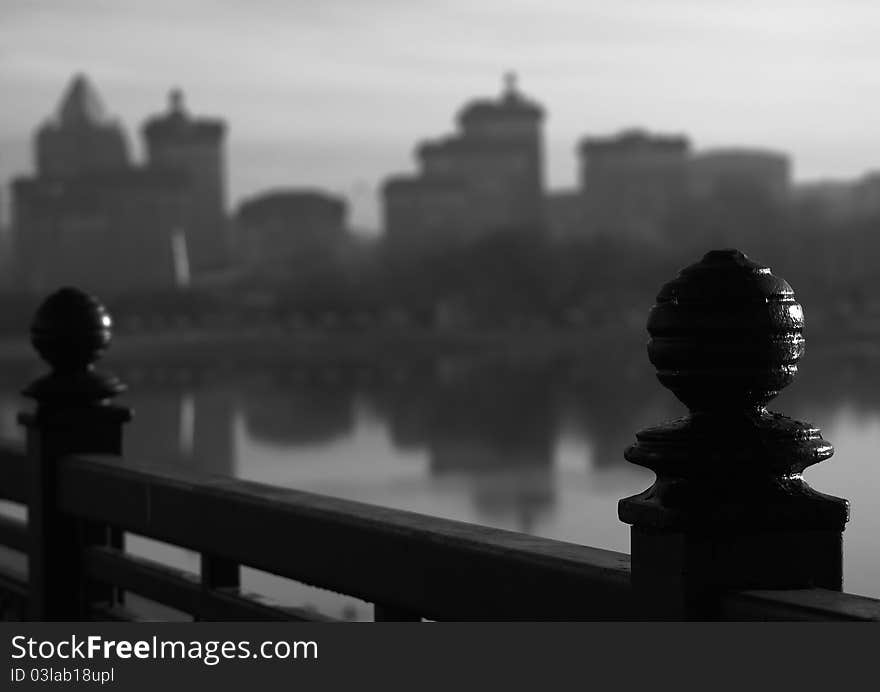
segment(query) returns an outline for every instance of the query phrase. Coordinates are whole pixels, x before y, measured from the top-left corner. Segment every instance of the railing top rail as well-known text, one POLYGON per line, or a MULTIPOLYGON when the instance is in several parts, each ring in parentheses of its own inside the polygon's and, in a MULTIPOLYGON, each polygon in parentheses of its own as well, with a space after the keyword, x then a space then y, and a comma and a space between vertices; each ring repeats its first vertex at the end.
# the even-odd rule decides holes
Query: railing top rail
MULTIPOLYGON (((632 618, 629 556, 625 554, 325 496, 174 467, 158 468, 110 457, 91 456, 66 458, 60 469, 65 480, 62 489, 74 483, 95 489, 86 498, 71 490, 62 490, 59 500, 67 511, 91 518, 117 522, 124 528, 199 551, 222 534, 212 523, 220 512, 242 515, 250 524, 260 516, 278 516, 280 525, 305 519, 336 532, 343 544, 332 546, 350 558, 351 570, 341 572, 339 591, 368 598, 376 592, 370 586, 377 578, 374 567, 367 570, 367 584, 360 576, 363 563, 372 560, 360 547, 422 541, 440 547, 447 570, 464 569, 465 573, 443 580, 443 572, 435 572, 435 587, 450 594, 465 587, 465 594, 448 613, 435 612, 436 619, 521 618, 552 619, 632 618), (500 582, 492 588, 504 590, 513 601, 480 602, 485 584, 472 583, 472 559, 493 562, 492 555, 504 555, 503 565, 497 565, 494 573, 499 579, 514 578, 509 590, 500 582), (555 588, 568 576, 577 579, 575 600, 570 603, 559 602, 533 590, 556 580, 555 588), (181 498, 192 497, 192 503, 166 505, 169 497, 181 498), (531 582, 524 591, 510 593, 526 580, 531 582), (206 502, 214 506, 210 512, 202 512, 206 502), (525 568, 521 579, 514 571, 525 568)), ((880 600, 822 589, 732 591, 721 598, 722 619, 757 620, 880 621, 880 600)), ((319 546, 309 541, 278 545, 279 531, 270 531, 274 538, 258 542, 269 557, 256 566, 308 582, 323 579, 328 567, 323 566, 319 546), (274 539, 275 550, 265 550, 274 539)), ((386 574, 384 588, 401 590, 401 601, 444 595, 412 592, 412 581, 423 582, 426 570, 437 570, 435 564, 418 564, 419 554, 401 548, 386 574)), ((2 448, 0 477, 25 479, 24 456, 11 446, 2 448)), ((253 543, 245 531, 238 540, 232 532, 225 555, 246 561, 243 545, 253 543)))
POLYGON ((433 619, 628 619, 630 604, 629 555, 569 543, 227 477, 209 476, 177 467, 157 469, 107 456, 66 457, 58 468, 58 501, 60 510, 76 516, 107 522, 126 530, 232 560, 310 584, 413 611, 433 619))
POLYGON ((721 611, 723 618, 731 620, 763 620, 806 621, 845 621, 880 622, 880 600, 831 590, 816 589, 772 590, 760 590, 733 592, 724 595, 721 600, 721 611))

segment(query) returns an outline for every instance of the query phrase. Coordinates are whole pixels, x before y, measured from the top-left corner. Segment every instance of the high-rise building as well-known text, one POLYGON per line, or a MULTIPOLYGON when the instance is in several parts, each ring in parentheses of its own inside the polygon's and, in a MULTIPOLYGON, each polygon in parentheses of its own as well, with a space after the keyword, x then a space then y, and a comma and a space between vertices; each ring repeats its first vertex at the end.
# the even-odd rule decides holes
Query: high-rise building
POLYGON ((17 284, 21 289, 43 294, 68 283, 105 296, 131 291, 170 288, 177 284, 172 239, 186 218, 189 193, 188 181, 180 172, 131 167, 129 162, 122 127, 105 115, 96 91, 83 75, 74 77, 54 118, 38 129, 35 139, 36 176, 13 180, 13 205, 12 226, 17 284))
POLYGON ((384 190, 386 234, 393 244, 417 248, 452 242, 466 242, 491 232, 514 229, 539 231, 543 226, 542 108, 524 96, 518 89, 513 75, 507 75, 503 92, 498 99, 479 99, 466 104, 457 115, 458 131, 451 135, 421 143, 416 151, 420 171, 414 176, 395 176, 387 181, 384 190))
POLYGON ((132 291, 171 288, 178 282, 174 271, 172 237, 181 222, 186 198, 186 181, 171 174, 141 169, 131 169, 110 173, 96 173, 59 180, 45 179, 19 179, 14 182, 16 249, 22 288, 43 294, 63 284, 73 284, 103 296, 132 291))
POLYGON ((274 265, 284 270, 291 260, 311 258, 334 253, 346 237, 346 204, 343 199, 315 190, 288 189, 265 193, 249 199, 241 204, 236 215, 236 239, 237 259, 254 268, 268 269, 274 265))
POLYGON ((726 194, 755 196, 770 202, 781 204, 788 202, 791 191, 791 166, 789 158, 785 154, 759 149, 725 148, 701 151, 693 156, 689 165, 689 190, 691 195, 697 198, 705 198, 726 194))
POLYGON ((225 173, 224 150, 225 123, 219 119, 190 116, 185 107, 182 91, 174 89, 170 93, 167 113, 147 119, 142 129, 147 151, 147 165, 153 169, 181 171, 186 177, 190 188, 188 216, 184 226, 190 267, 195 272, 222 266, 228 261, 229 231, 225 211, 225 173))
POLYGON ((657 240, 665 217, 687 193, 689 152, 690 146, 687 137, 676 135, 658 135, 639 130, 627 130, 613 137, 585 138, 578 147, 581 157, 581 190, 583 195, 585 224, 590 227, 591 232, 631 238, 641 241, 657 240))
POLYGON ((420 250, 447 246, 473 236, 475 226, 468 188, 461 179, 451 176, 418 176, 397 176, 387 179, 383 188, 384 200, 385 234, 388 240, 394 247, 410 250, 420 250))

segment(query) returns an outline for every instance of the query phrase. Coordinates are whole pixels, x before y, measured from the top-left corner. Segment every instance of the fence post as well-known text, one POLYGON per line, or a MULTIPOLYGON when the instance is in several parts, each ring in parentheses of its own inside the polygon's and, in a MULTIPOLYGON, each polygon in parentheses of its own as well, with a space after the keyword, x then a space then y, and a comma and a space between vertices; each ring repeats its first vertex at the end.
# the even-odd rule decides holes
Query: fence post
POLYGON ((62 457, 72 454, 122 454, 122 425, 131 418, 130 410, 108 403, 125 388, 115 377, 97 372, 93 366, 110 344, 112 322, 106 310, 95 298, 74 288, 64 288, 50 295, 37 310, 31 328, 31 343, 52 370, 28 386, 22 393, 37 401, 36 410, 19 414, 19 421, 26 429, 27 456, 32 467, 28 519, 30 540, 29 559, 29 617, 33 620, 87 620, 89 602, 113 598, 112 588, 86 585, 81 568, 81 553, 83 544, 121 545, 121 535, 102 525, 76 520, 61 513, 56 502, 58 465, 62 457))
POLYGON ((619 502, 619 519, 631 525, 632 578, 636 597, 646 619, 713 619, 718 616, 718 593, 727 589, 820 587, 842 589, 842 532, 849 513, 848 501, 816 492, 800 477, 804 468, 829 458, 834 451, 815 426, 766 411, 765 405, 794 379, 804 348, 803 313, 789 284, 735 249, 711 251, 662 287, 648 319, 648 354, 661 383, 672 391, 690 410, 688 417, 640 431, 624 458, 657 473, 652 488, 619 502))
MULTIPOLYGON (((200 556, 200 582, 203 594, 212 590, 223 589, 239 589, 241 585, 241 574, 240 565, 236 562, 202 552, 200 556)), ((204 607, 200 604, 199 612, 194 614, 195 621, 211 620, 215 619, 210 612, 205 612, 204 607)))

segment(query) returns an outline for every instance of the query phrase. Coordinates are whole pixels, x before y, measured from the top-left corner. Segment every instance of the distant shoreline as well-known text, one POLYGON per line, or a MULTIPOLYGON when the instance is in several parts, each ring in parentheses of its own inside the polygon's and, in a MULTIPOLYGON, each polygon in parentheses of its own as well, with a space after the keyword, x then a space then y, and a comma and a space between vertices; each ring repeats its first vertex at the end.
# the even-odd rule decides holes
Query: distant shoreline
MULTIPOLYGON (((516 330, 438 330, 411 328, 387 328, 360 330, 296 329, 263 327, 232 330, 191 330, 156 333, 124 333, 115 337, 105 358, 111 362, 132 363, 256 363, 292 360, 314 362, 382 362, 455 356, 543 359, 588 357, 595 358, 645 357, 645 347, 648 337, 645 328, 624 324, 607 324, 603 326, 561 329, 547 327, 516 330)), ((826 328, 811 328, 806 332, 808 353, 816 348, 824 355, 868 357, 880 357, 880 329, 866 329, 855 324, 826 328)), ((0 338, 0 365, 38 363, 38 357, 26 338, 0 338)))
MULTIPOLYGON (((114 338, 106 357, 111 360, 125 362, 160 361, 164 362, 238 360, 383 361, 396 358, 424 358, 461 355, 537 358, 574 357, 609 347, 617 348, 634 343, 641 351, 647 338, 646 332, 621 325, 593 329, 469 330, 387 329, 369 330, 288 330, 264 328, 243 330, 192 330, 154 334, 122 334, 114 338)), ((38 357, 26 339, 0 339, 0 364, 34 362, 38 357)))

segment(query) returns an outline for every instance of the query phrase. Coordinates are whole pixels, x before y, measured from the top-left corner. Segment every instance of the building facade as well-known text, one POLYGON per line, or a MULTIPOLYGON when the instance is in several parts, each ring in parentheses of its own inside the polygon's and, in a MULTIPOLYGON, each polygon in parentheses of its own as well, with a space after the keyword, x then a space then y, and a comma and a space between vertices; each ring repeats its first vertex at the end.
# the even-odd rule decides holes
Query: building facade
POLYGON ((396 176, 387 180, 384 189, 385 230, 389 241, 394 246, 421 249, 471 241, 490 233, 512 229, 540 231, 544 225, 542 131, 543 109, 520 93, 512 76, 508 76, 503 93, 496 99, 479 99, 466 104, 457 115, 457 131, 452 135, 423 142, 415 149, 419 172, 412 176, 396 176))
POLYGON ((384 210, 386 237, 391 245, 398 248, 423 249, 447 246, 451 243, 457 244, 475 235, 475 226, 471 213, 469 190, 463 181, 453 176, 396 176, 388 179, 384 186, 384 210))
POLYGON ((39 128, 34 139, 35 159, 38 178, 68 178, 86 174, 127 168, 130 164, 127 142, 122 126, 107 115, 99 96, 85 75, 80 74, 75 76, 66 90, 56 114, 39 128))
POLYGON ((146 146, 148 167, 158 170, 178 172, 186 176, 190 190, 188 213, 184 226, 190 268, 195 273, 224 266, 228 261, 230 232, 226 217, 225 165, 224 152, 225 123, 221 119, 192 117, 185 107, 182 91, 174 89, 170 92, 167 113, 149 118, 144 124, 142 132, 146 146))
POLYGON ((253 268, 287 264, 292 259, 313 257, 332 253, 347 236, 346 226, 347 206, 343 199, 319 191, 291 189, 262 194, 243 201, 236 214, 236 252, 238 259, 253 268))
POLYGON ((791 164, 788 156, 776 152, 757 149, 728 148, 701 151, 693 156, 689 165, 689 193, 700 200, 726 194, 753 196, 778 204, 788 203, 791 193, 791 164))
POLYGON ((129 161, 123 128, 106 116, 95 89, 83 75, 73 79, 55 116, 37 130, 35 141, 36 175, 13 180, 13 239, 17 284, 24 290, 43 294, 69 282, 104 296, 139 290, 166 289, 177 285, 172 239, 182 226, 188 213, 189 187, 187 179, 178 172, 133 167, 129 161))
POLYGON ((678 135, 659 135, 640 130, 628 130, 611 137, 587 137, 580 144, 580 185, 583 201, 585 223, 594 234, 607 234, 642 241, 659 240, 666 215, 687 195, 690 143, 686 137, 678 135))

